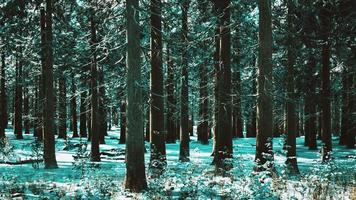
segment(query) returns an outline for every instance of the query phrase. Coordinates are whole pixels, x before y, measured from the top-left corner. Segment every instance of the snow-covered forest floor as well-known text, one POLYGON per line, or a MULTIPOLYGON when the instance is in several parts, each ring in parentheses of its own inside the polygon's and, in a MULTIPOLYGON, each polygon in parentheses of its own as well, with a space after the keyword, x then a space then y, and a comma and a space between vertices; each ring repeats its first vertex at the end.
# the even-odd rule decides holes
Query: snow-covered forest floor
MULTIPOLYGON (((257 175, 253 173, 255 146, 255 138, 233 139, 234 148, 233 169, 229 171, 223 176, 215 176, 215 168, 211 164, 212 140, 208 146, 196 142, 196 137, 191 137, 190 148, 190 162, 184 163, 178 162, 179 148, 179 143, 173 144, 167 144, 167 167, 163 174, 158 178, 146 168, 148 178, 149 190, 142 194, 132 194, 124 190, 122 186, 125 172, 124 153, 125 146, 118 144, 119 134, 117 130, 110 131, 106 139, 106 144, 100 145, 102 162, 98 163, 90 163, 88 157, 90 150, 90 144, 86 145, 86 139, 70 138, 66 141, 61 139, 56 139, 56 153, 59 169, 51 170, 44 170, 42 163, 14 164, 25 160, 40 158, 42 153, 41 145, 34 142, 32 135, 24 135, 24 140, 16 140, 12 130, 6 129, 7 140, 0 152, 0 199, 42 199, 46 198, 51 199, 339 199, 356 199, 356 150, 350 150, 338 145, 338 139, 333 137, 333 160, 327 164, 322 164, 319 159, 320 155, 319 150, 309 150, 303 145, 304 137, 297 138, 297 149, 298 163, 301 175, 292 177, 287 175, 284 170, 285 154, 282 149, 282 138, 274 138, 275 163, 279 176, 272 178, 261 173, 257 175)), ((149 160, 149 144, 146 142, 146 167, 149 160)))

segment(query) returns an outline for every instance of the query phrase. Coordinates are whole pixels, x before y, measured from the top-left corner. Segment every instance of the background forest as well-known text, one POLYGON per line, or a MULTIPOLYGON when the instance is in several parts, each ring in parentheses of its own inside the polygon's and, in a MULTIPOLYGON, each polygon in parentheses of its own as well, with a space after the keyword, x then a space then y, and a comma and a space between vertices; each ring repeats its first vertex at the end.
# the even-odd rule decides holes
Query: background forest
POLYGON ((0 0, 0 199, 187 199, 356 199, 356 152, 355 148, 356 124, 356 2, 352 0, 257 0, 117 0, 0 0))

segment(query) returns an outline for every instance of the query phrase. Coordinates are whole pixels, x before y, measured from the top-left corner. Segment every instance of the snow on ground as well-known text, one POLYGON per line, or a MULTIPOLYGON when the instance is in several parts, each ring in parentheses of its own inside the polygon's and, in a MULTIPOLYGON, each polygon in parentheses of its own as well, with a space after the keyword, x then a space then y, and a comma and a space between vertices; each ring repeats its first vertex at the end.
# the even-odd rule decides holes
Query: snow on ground
MULTIPOLYGON (((285 154, 282 149, 282 138, 274 138, 275 163, 279 176, 271 178, 261 173, 254 176, 253 172, 255 148, 255 138, 234 139, 234 156, 232 160, 234 168, 223 176, 215 174, 215 168, 211 164, 212 140, 208 146, 196 142, 196 137, 191 137, 190 148, 190 163, 178 163, 179 149, 179 143, 166 145, 167 149, 167 167, 163 174, 158 178, 153 177, 151 171, 147 168, 149 190, 141 194, 132 194, 122 189, 122 185, 125 173, 124 153, 125 145, 118 144, 119 130, 113 129, 106 138, 106 144, 100 145, 101 152, 105 152, 100 163, 90 163, 86 156, 90 150, 90 144, 86 146, 86 151, 79 153, 77 144, 86 143, 86 139, 71 138, 67 141, 56 139, 56 153, 59 169, 51 170, 44 170, 42 163, 38 168, 31 164, 16 165, 0 164, 0 199, 9 199, 13 198, 24 199, 153 199, 287 199, 356 199, 356 150, 350 150, 338 145, 337 137, 333 139, 333 160, 328 164, 321 164, 319 150, 309 150, 303 145, 304 137, 297 138, 297 150, 298 164, 302 175, 294 177, 287 176, 284 169, 285 154), (73 156, 80 156, 84 158, 75 160, 73 156), (67 149, 63 150, 66 145, 67 149)), ((9 150, 10 155, 5 157, 0 153, 0 161, 16 161, 39 157, 42 150, 36 147, 32 135, 24 135, 24 140, 16 140, 12 130, 7 130, 6 134, 9 139, 8 150, 13 145, 13 151, 9 150)), ((149 161, 149 144, 146 143, 147 154, 145 154, 146 166, 149 161)))

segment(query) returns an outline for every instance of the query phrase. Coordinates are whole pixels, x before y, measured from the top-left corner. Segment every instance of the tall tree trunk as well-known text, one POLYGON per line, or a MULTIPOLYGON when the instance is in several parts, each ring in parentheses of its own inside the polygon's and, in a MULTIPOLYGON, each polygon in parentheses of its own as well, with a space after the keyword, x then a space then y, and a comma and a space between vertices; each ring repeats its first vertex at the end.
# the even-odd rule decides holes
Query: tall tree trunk
POLYGON ((330 29, 331 24, 330 14, 327 10, 327 8, 323 8, 321 12, 322 26, 323 35, 324 43, 322 47, 322 66, 321 70, 322 86, 322 96, 321 100, 322 118, 322 134, 321 132, 323 144, 322 151, 322 161, 329 161, 330 159, 332 147, 331 134, 331 99, 330 76, 330 43, 329 39, 330 29))
POLYGON ((120 137, 119 144, 125 144, 126 142, 126 102, 124 101, 122 101, 120 107, 120 137))
POLYGON ((46 31, 45 52, 45 63, 43 71, 44 85, 44 108, 43 112, 44 120, 43 118, 44 127, 43 131, 44 143, 44 158, 45 168, 48 169, 58 168, 55 153, 55 138, 53 132, 53 128, 54 118, 53 114, 54 112, 53 108, 54 108, 53 80, 53 54, 52 43, 53 39, 52 26, 52 7, 53 5, 52 0, 46 0, 46 31))
POLYGON ((296 108, 296 95, 294 85, 295 80, 294 76, 294 72, 295 58, 296 53, 294 49, 295 47, 295 37, 294 35, 295 31, 293 23, 294 21, 293 19, 295 6, 292 0, 288 0, 287 5, 288 10, 287 19, 287 24, 288 28, 287 39, 288 40, 287 47, 287 76, 286 80, 287 98, 287 106, 286 104, 287 111, 286 128, 287 138, 286 142, 287 146, 286 145, 287 155, 286 164, 288 172, 294 174, 299 173, 297 162, 296 151, 296 135, 297 131, 296 108))
POLYGON ((79 133, 80 137, 87 137, 87 123, 86 125, 87 117, 86 118, 87 110, 87 91, 82 91, 80 97, 80 129, 79 133))
POLYGON ((345 143, 347 148, 352 149, 356 148, 355 147, 356 125, 356 82, 355 68, 356 54, 356 49, 353 45, 353 47, 351 47, 352 51, 352 54, 349 59, 351 60, 348 67, 349 68, 348 81, 348 87, 347 91, 348 95, 348 113, 347 111, 349 118, 349 127, 347 130, 345 138, 346 138, 346 142, 345 143))
MULTIPOLYGON (((256 107, 257 103, 256 99, 254 96, 250 98, 253 100, 249 103, 253 104, 250 106, 252 107, 251 110, 249 122, 247 126, 247 137, 249 138, 256 137, 257 133, 257 111, 256 113, 257 109, 256 107)), ((257 84, 256 73, 256 69, 257 68, 253 67, 252 78, 252 94, 255 95, 257 94, 257 84)), ((254 58, 254 63, 258 63, 255 60, 254 58)))
POLYGON ((151 86, 150 123, 150 131, 151 153, 150 159, 151 161, 150 166, 156 166, 158 161, 159 162, 165 163, 166 157, 165 137, 164 126, 164 110, 163 87, 162 50, 162 37, 161 30, 162 32, 161 17, 161 0, 151 0, 150 8, 151 12, 151 86))
POLYGON ((306 83, 305 109, 304 107, 305 113, 305 146, 308 146, 310 150, 311 149, 317 149, 317 140, 316 119, 317 121, 316 104, 315 102, 316 100, 315 90, 316 86, 316 82, 314 79, 313 75, 315 71, 316 67, 316 62, 312 52, 310 52, 307 65, 307 71, 308 71, 306 79, 306 83))
POLYGON ((23 127, 22 124, 23 123, 22 118, 23 118, 22 114, 23 108, 22 110, 23 102, 22 95, 23 91, 22 76, 22 62, 23 64, 22 57, 22 51, 20 48, 20 54, 16 59, 16 73, 15 88, 14 107, 14 134, 16 135, 16 139, 23 139, 22 130, 23 127))
POLYGON ((175 110, 175 106, 176 102, 175 103, 174 88, 174 68, 173 59, 171 53, 171 44, 168 40, 167 47, 167 75, 167 81, 166 85, 167 97, 167 135, 166 142, 169 143, 175 143, 176 141, 176 125, 174 117, 175 110))
POLYGON ((222 167, 224 163, 224 158, 231 158, 233 153, 232 144, 232 131, 231 110, 232 106, 231 91, 231 65, 230 61, 231 57, 231 44, 230 27, 229 29, 230 21, 230 0, 215 1, 215 6, 217 7, 219 16, 221 15, 221 19, 219 20, 220 48, 219 56, 220 64, 217 76, 218 94, 218 102, 217 125, 216 123, 217 129, 215 139, 216 140, 215 147, 214 158, 213 163, 218 167, 222 167))
POLYGON ((3 51, 1 54, 1 59, 0 78, 0 138, 4 138, 5 136, 5 129, 7 125, 7 117, 6 94, 5 81, 6 83, 5 68, 6 68, 5 63, 5 54, 3 51))
POLYGON ((58 120, 59 118, 58 125, 58 138, 61 138, 66 139, 67 137, 67 128, 66 124, 67 116, 66 94, 67 94, 66 90, 66 80, 64 75, 62 71, 59 80, 59 94, 58 99, 59 97, 58 116, 58 120))
POLYGON ((79 137, 78 133, 77 116, 77 109, 76 92, 76 87, 75 83, 74 74, 72 78, 71 91, 71 98, 70 103, 71 101, 71 107, 72 129, 73 133, 72 137, 74 138, 79 137))
POLYGON ((139 16, 139 12, 134 11, 138 8, 138 0, 126 0, 127 22, 127 48, 128 46, 127 55, 127 107, 128 105, 127 120, 126 166, 125 184, 124 182, 125 188, 135 192, 138 192, 147 188, 147 185, 145 172, 144 149, 143 124, 143 111, 142 92, 141 87, 136 83, 141 81, 141 58, 140 41, 139 16))
MULTIPOLYGON (((199 76, 200 80, 199 85, 199 121, 198 125, 197 130, 198 141, 202 143, 203 144, 208 144, 209 142, 209 129, 208 100, 208 93, 207 72, 208 74, 207 66, 208 66, 206 58, 203 58, 203 62, 199 65, 199 76)), ((206 14, 206 10, 208 5, 208 1, 205 1, 198 4, 199 12, 199 23, 202 24, 206 22, 208 18, 206 14)), ((202 53, 207 49, 207 44, 206 46, 205 41, 201 41, 198 45, 200 46, 198 46, 202 53)))
POLYGON ((91 36, 91 40, 90 42, 92 55, 91 72, 91 161, 100 161, 99 139, 99 129, 100 125, 98 115, 99 110, 98 91, 98 86, 97 82, 98 78, 97 66, 96 49, 97 44, 96 33, 96 24, 94 20, 94 13, 93 9, 91 14, 90 14, 91 36))
POLYGON ((29 105, 30 101, 29 92, 27 87, 25 87, 24 90, 24 103, 23 107, 24 111, 24 124, 25 134, 30 134, 30 118, 29 105))
POLYGON ((184 0, 182 3, 182 39, 181 37, 182 43, 182 62, 181 85, 181 106, 180 114, 181 118, 180 129, 180 149, 179 160, 183 162, 189 161, 189 123, 189 114, 188 83, 188 54, 187 50, 188 38, 188 11, 190 0, 184 0))
POLYGON ((257 102, 257 126, 256 149, 256 154, 255 161, 257 164, 256 170, 265 170, 264 166, 267 162, 267 168, 273 168, 273 146, 272 148, 273 131, 272 104, 272 41, 271 6, 271 0, 258 0, 259 16, 259 48, 258 65, 259 71, 258 75, 257 102))
POLYGON ((102 65, 99 71, 99 87, 98 91, 99 97, 98 99, 99 103, 99 120, 100 118, 99 125, 99 140, 100 144, 105 144, 105 137, 107 134, 107 114, 105 106, 106 106, 105 97, 105 92, 104 73, 103 67, 102 65))

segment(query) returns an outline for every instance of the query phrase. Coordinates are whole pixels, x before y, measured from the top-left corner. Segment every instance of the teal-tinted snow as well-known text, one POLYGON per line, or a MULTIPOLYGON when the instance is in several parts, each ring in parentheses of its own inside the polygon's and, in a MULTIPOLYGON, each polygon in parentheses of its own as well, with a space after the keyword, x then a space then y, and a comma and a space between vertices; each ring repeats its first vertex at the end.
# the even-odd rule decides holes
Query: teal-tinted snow
MULTIPOLYGON (((106 144, 100 146, 101 152, 104 152, 101 163, 92 164, 84 157, 90 151, 90 142, 85 147, 86 139, 71 138, 67 141, 56 139, 56 156, 60 169, 52 170, 44 170, 42 166, 35 170, 31 164, 16 165, 0 164, 0 199, 9 197, 24 196, 28 199, 49 198, 71 199, 77 197, 84 199, 173 199, 187 198, 194 199, 330 199, 349 199, 355 194, 356 180, 356 164, 356 150, 350 150, 338 145, 337 137, 333 139, 333 160, 328 164, 321 164, 320 159, 320 154, 318 150, 309 150, 303 145, 304 137, 297 138, 297 158, 301 175, 297 177, 289 177, 284 170, 285 154, 282 148, 282 138, 275 138, 273 142, 275 162, 279 177, 272 178, 263 173, 253 174, 255 147, 255 138, 235 139, 233 144, 234 152, 234 157, 231 161, 234 167, 223 176, 215 174, 215 168, 211 164, 212 141, 207 145, 202 145, 196 141, 196 137, 191 137, 190 148, 190 163, 178 163, 179 149, 179 141, 175 144, 167 144, 167 168, 159 178, 153 178, 150 170, 146 169, 150 190, 142 194, 133 194, 123 190, 122 184, 125 172, 124 153, 125 145, 118 145, 119 131, 115 128, 106 138, 106 144), (78 153, 78 147, 80 143, 88 150, 83 153, 78 153), (79 157, 76 161, 73 157, 79 157)), ((14 161, 34 158, 34 152, 31 146, 33 142, 32 135, 24 135, 24 140, 16 140, 11 130, 7 130, 6 135, 9 140, 9 145, 13 145, 13 153, 8 159, 14 161)), ((149 161, 149 144, 146 143, 147 154, 145 154, 146 166, 149 161)))

